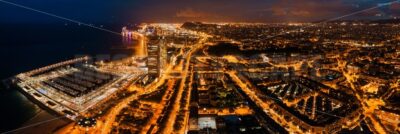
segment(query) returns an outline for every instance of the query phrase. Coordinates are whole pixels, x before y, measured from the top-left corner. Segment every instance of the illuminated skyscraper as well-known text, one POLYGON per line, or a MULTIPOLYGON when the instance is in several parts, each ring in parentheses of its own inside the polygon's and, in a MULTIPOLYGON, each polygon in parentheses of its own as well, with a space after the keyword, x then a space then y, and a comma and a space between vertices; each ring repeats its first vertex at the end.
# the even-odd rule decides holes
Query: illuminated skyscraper
POLYGON ((151 36, 148 36, 147 46, 148 58, 147 60, 148 74, 150 78, 155 79, 161 76, 165 62, 164 61, 165 57, 163 56, 166 52, 164 47, 165 47, 163 39, 161 36, 149 35, 151 36))

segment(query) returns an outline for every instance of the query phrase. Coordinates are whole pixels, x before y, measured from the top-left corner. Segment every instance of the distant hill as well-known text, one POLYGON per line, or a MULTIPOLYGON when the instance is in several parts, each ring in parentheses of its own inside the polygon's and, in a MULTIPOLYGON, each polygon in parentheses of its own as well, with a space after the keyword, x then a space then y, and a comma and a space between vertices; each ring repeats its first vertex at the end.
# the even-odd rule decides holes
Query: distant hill
POLYGON ((377 20, 371 22, 377 23, 384 24, 400 24, 400 19, 386 19, 382 20, 377 20))
POLYGON ((208 24, 200 22, 186 22, 180 27, 188 29, 196 29, 200 27, 209 27, 218 26, 215 24, 208 24))
POLYGON ((197 27, 197 26, 203 24, 200 22, 186 22, 180 27, 184 28, 188 28, 188 29, 192 28, 197 27))
MULTIPOLYGON (((352 23, 356 22, 357 24, 357 22, 370 23, 388 24, 400 24, 400 19, 383 19, 379 20, 338 20, 326 22, 327 23, 340 23, 345 22, 352 23)), ((311 23, 321 23, 327 21, 325 20, 321 20, 319 21, 315 21, 311 23)))

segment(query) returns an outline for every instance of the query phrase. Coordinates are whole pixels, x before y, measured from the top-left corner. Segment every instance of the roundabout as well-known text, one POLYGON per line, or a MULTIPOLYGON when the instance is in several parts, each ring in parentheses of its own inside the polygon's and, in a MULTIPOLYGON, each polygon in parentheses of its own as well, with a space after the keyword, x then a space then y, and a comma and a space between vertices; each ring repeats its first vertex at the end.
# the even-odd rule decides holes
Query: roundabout
POLYGON ((83 118, 78 121, 78 125, 85 128, 90 128, 95 126, 97 122, 95 122, 97 121, 93 118, 86 117, 88 118, 83 118))

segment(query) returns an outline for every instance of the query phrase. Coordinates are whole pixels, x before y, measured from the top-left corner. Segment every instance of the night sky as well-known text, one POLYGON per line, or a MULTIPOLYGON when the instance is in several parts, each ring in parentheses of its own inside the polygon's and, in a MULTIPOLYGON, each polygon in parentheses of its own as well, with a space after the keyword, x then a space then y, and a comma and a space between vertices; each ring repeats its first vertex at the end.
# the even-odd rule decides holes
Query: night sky
MULTIPOLYGON (((81 21, 89 24, 126 23, 131 22, 135 23, 142 22, 175 22, 194 21, 225 22, 231 21, 238 22, 306 22, 323 20, 333 18, 375 6, 384 4, 394 0, 5 0, 15 3, 68 18, 81 21)), ((38 13, 10 5, 4 3, 0 1, 0 23, 64 23, 67 21, 61 20, 38 13)), ((385 6, 353 16, 343 19, 385 19, 400 16, 400 4, 396 3, 389 6, 385 6)))

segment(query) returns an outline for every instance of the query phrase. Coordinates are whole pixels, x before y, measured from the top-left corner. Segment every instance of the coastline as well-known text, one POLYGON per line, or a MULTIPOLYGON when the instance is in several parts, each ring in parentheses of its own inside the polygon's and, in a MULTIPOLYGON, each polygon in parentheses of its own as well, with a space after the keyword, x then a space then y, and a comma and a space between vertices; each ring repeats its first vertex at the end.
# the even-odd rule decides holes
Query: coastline
MULTIPOLYGON (((29 97, 17 89, 13 88, 11 89, 0 89, 5 91, 9 92, 13 94, 17 94, 14 96, 20 96, 22 102, 20 103, 25 103, 22 105, 31 105, 28 107, 32 107, 32 109, 25 109, 27 110, 31 110, 36 111, 30 115, 29 118, 23 119, 26 120, 22 122, 18 125, 13 127, 6 128, 8 129, 4 128, 3 129, 2 133, 19 133, 23 134, 36 133, 55 133, 53 132, 71 122, 67 119, 61 119, 63 118, 55 119, 56 118, 61 116, 47 110, 41 106, 29 97)), ((10 122, 12 120, 6 119, 10 122)), ((20 116, 24 116, 26 115, 22 115, 20 116)))
POLYGON ((45 110, 41 109, 35 116, 26 122, 22 125, 21 129, 14 131, 14 133, 19 134, 30 134, 28 133, 37 134, 37 133, 48 134, 53 133, 60 128, 70 123, 72 121, 69 121, 63 117, 58 117, 51 114, 45 110))
MULTIPOLYGON (((1 27, 4 39, 0 41, 0 56, 2 57, 4 65, 0 73, 0 104, 3 109, 1 113, 3 117, 1 122, 0 133, 17 129, 25 126, 31 123, 36 123, 36 118, 42 118, 43 113, 38 113, 42 110, 49 113, 52 117, 60 116, 45 108, 27 95, 15 88, 13 84, 10 85, 10 89, 3 85, 3 80, 13 76, 19 73, 24 72, 69 59, 82 55, 92 55, 94 56, 104 54, 114 55, 123 54, 128 55, 132 53, 130 50, 120 49, 113 49, 110 47, 115 46, 123 45, 123 40, 118 36, 111 36, 107 33, 90 30, 88 28, 75 25, 64 26, 64 24, 47 24, 43 25, 39 24, 5 24, 0 26, 1 27), (36 33, 34 34, 21 34, 22 28, 24 33, 36 33)), ((109 25, 116 29, 120 29, 120 24, 111 24, 109 25)), ((54 121, 44 124, 52 125, 54 121)), ((20 132, 34 133, 32 132, 27 132, 25 129, 20 132)), ((40 131, 41 133, 46 131, 40 131)))
POLYGON ((22 124, 21 127, 14 129, 12 133, 21 134, 30 134, 30 133, 34 134, 38 133, 47 134, 53 133, 60 128, 72 122, 72 121, 47 107, 43 104, 25 92, 19 87, 14 85, 18 92, 28 99, 28 100, 39 108, 39 111, 34 114, 34 116, 22 124))

